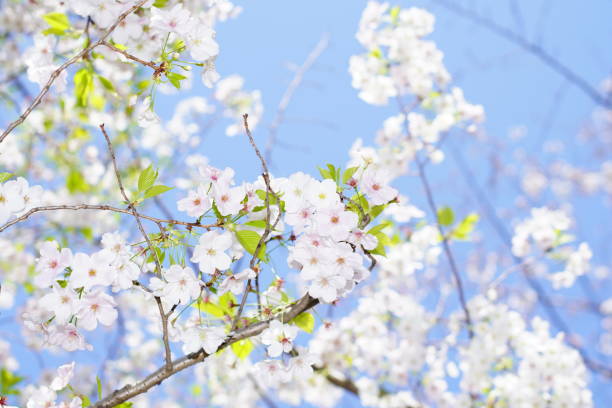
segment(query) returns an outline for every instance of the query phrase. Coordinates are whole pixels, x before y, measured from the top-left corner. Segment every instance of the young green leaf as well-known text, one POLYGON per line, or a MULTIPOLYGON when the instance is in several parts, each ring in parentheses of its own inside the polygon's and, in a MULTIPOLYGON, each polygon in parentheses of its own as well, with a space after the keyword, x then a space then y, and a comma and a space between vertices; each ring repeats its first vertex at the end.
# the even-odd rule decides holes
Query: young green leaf
POLYGON ((111 81, 104 77, 100 75, 97 75, 98 80, 99 80, 103 87, 109 91, 114 93, 116 92, 114 86, 111 81))
POLYGON ((314 329, 315 320, 312 314, 304 312, 295 317, 291 322, 300 328, 308 333, 312 333, 314 329))
POLYGON ((463 219, 451 233, 451 237, 459 240, 463 240, 468 239, 475 226, 479 219, 479 215, 475 213, 471 213, 463 219))
POLYGON ((351 178, 352 178, 355 173, 359 168, 360 167, 349 167, 344 173, 342 180, 345 185, 351 178))
POLYGON ((254 346, 251 340, 247 339, 243 339, 232 344, 231 348, 233 352, 239 359, 243 360, 254 350, 254 346))
MULTIPOLYGON (((241 230, 236 232, 237 239, 247 252, 254 255, 256 249, 261 238, 259 234, 251 230, 241 230)), ((258 255, 257 255, 259 259, 265 261, 266 246, 264 242, 260 248, 258 255)))
POLYGON ((150 188, 158 177, 158 172, 153 169, 152 165, 151 165, 145 169, 140 173, 138 181, 138 190, 143 192, 150 188))
POLYGON ((0 174, 0 183, 3 183, 13 177, 13 173, 3 172, 1 173, 0 174))
POLYGON ((87 68, 83 68, 75 73, 74 78, 75 87, 74 89, 75 95, 77 102, 77 106, 82 107, 87 107, 90 95, 93 90, 93 78, 92 71, 87 68))
POLYGON ((96 378, 97 386, 97 390, 98 398, 101 399, 102 399, 102 384, 100 379, 97 375, 96 378))
POLYGON ((449 226, 453 224, 455 219, 454 213, 452 209, 450 207, 446 206, 441 208, 440 208, 437 215, 439 224, 443 226, 449 226))
POLYGON ((43 34, 47 35, 49 34, 60 35, 64 35, 66 30, 70 28, 70 23, 68 17, 64 14, 55 12, 44 15, 43 18, 50 28, 43 31, 43 34))
POLYGON ((144 195, 144 199, 150 198, 164 193, 168 191, 174 189, 172 188, 167 186, 161 185, 157 185, 147 188, 144 195))

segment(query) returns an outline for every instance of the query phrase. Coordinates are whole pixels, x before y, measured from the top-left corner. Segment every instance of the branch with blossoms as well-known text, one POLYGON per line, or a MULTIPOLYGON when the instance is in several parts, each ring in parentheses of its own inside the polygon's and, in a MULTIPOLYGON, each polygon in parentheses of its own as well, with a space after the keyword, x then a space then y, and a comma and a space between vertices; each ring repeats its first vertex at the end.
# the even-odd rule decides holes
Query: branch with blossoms
POLYGON ((145 4, 149 0, 140 0, 127 10, 119 15, 115 22, 106 30, 96 42, 90 44, 73 57, 66 61, 51 73, 48 80, 40 92, 20 116, 20 117, 8 125, 7 129, 0 134, 0 143, 18 126, 25 121, 30 114, 41 102, 45 97, 58 77, 70 66, 78 62, 89 54, 93 50, 104 43, 106 39, 126 17, 137 10, 145 4))
POLYGON ((368 407, 491 406, 552 406, 559 402, 587 408, 592 404, 588 371, 609 378, 612 370, 576 339, 564 313, 589 307, 600 320, 612 313, 606 302, 563 302, 563 296, 548 293, 569 288, 589 272, 593 254, 587 242, 574 242, 572 218, 565 210, 544 206, 501 219, 474 179, 467 176, 470 198, 477 197, 504 244, 502 250, 478 239, 486 231, 470 208, 446 206, 434 179, 458 128, 467 139, 477 132, 484 117, 484 107, 468 102, 461 89, 453 87, 440 50, 429 38, 435 17, 423 9, 370 1, 364 9, 356 36, 364 51, 349 58, 349 72, 360 99, 372 106, 398 102, 400 111, 384 121, 371 147, 359 139, 350 147, 348 164, 322 164, 316 177, 301 171, 283 176, 270 173, 270 156, 292 97, 329 42, 326 36, 312 50, 285 90, 269 125, 266 147, 260 151, 258 127, 264 118, 262 96, 237 75, 221 76, 214 67, 220 50, 215 26, 241 13, 229 0, 206 2, 174 0, 130 1, 87 0, 50 5, 27 2, 3 3, 0 14, 33 16, 30 22, 9 27, 16 33, 0 33, 0 44, 20 61, 0 61, 10 82, 0 90, 19 106, 11 91, 20 92, 25 110, 0 136, 0 218, 1 309, 10 304, 22 333, 0 341, 0 393, 30 408, 129 407, 133 404, 168 405, 162 394, 185 406, 218 405, 223 407, 310 403, 319 406, 337 406, 345 394, 368 407), (251 179, 240 180, 233 168, 216 167, 201 153, 202 136, 224 121, 226 136, 244 135, 244 150, 251 148, 258 162, 251 179), (19 341, 43 356, 50 352, 76 359, 38 378, 21 368, 10 348, 19 341), (156 100, 191 89, 196 69, 209 92, 178 100, 168 121, 156 100), (423 194, 414 194, 415 205, 392 185, 397 181, 415 181, 423 194), (41 90, 32 100, 17 86, 25 76, 41 90), (98 328, 120 328, 107 351, 98 328), (486 269, 470 257, 489 251, 495 255, 486 269), (105 356, 97 368, 74 352, 105 356), (519 270, 527 280, 527 291, 513 279, 519 270), (551 324, 538 316, 539 308, 549 316, 551 324))

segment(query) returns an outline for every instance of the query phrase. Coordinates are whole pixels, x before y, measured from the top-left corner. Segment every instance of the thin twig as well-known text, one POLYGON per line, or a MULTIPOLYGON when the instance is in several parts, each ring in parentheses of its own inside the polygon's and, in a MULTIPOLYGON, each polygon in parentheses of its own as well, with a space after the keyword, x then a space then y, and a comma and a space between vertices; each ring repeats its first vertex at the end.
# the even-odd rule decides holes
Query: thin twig
POLYGON ((439 0, 431 0, 436 4, 464 18, 517 45, 529 53, 541 60, 543 63, 573 84, 597 104, 608 108, 612 108, 612 100, 604 96, 593 87, 583 78, 551 55, 539 45, 529 41, 522 36, 507 28, 470 10, 459 5, 457 1, 439 0))
POLYGON ((27 118, 32 111, 40 104, 50 89, 53 83, 61 73, 69 67, 77 62, 83 57, 87 55, 95 48, 104 43, 106 39, 126 17, 144 5, 149 0, 141 0, 132 7, 121 14, 119 16, 115 22, 106 30, 98 40, 85 48, 76 55, 65 62, 51 74, 49 79, 38 95, 36 97, 20 116, 19 118, 12 122, 0 136, 0 145, 8 135, 27 118))
MULTIPOLYGON (((442 246, 449 264, 454 281, 457 288, 460 303, 464 313, 469 337, 473 338, 473 332, 471 316, 467 304, 462 280, 453 254, 450 248, 446 234, 438 216, 438 208, 435 202, 433 195, 425 170, 424 164, 417 155, 415 159, 417 166, 419 178, 425 192, 428 205, 433 214, 438 231, 442 238, 442 246)), ((409 111, 405 107, 400 98, 397 98, 401 111, 404 117, 404 123, 406 136, 410 137, 409 123, 408 116, 409 111)))
MULTIPOLYGON (((136 220, 139 230, 146 241, 150 252, 151 252, 156 265, 157 271, 161 277, 162 266, 158 255, 142 225, 139 214, 134 205, 128 197, 123 185, 112 144, 103 124, 100 124, 100 128, 105 138, 114 169, 121 194, 126 202, 133 215, 136 220)), ((154 296, 156 302, 158 307, 162 323, 163 339, 165 354, 165 368, 168 372, 172 370, 172 358, 169 344, 168 323, 168 316, 164 311, 161 300, 158 296, 154 296)))
MULTIPOLYGON (((106 205, 80 204, 74 205, 58 205, 34 207, 15 219, 0 226, 0 232, 14 225, 27 219, 32 215, 39 212, 66 210, 70 210, 74 211, 79 210, 96 210, 107 211, 131 215, 134 214, 129 210, 106 205)), ((210 224, 205 224, 185 222, 171 219, 161 219, 139 213, 139 216, 144 219, 159 223, 174 225, 182 225, 191 228, 197 227, 207 229, 219 227, 223 225, 218 223, 210 224)))
MULTIPOLYGON (((155 386, 160 384, 168 378, 185 369, 205 360, 210 355, 202 349, 198 351, 172 361, 172 370, 167 370, 165 366, 161 367, 142 380, 135 383, 127 385, 120 389, 115 390, 113 393, 92 405, 92 408, 110 408, 120 404, 136 396, 144 393, 155 386)), ((286 323, 302 313, 317 305, 320 302, 306 294, 290 307, 289 310, 282 311, 269 320, 255 323, 238 330, 232 335, 228 336, 224 342, 220 345, 217 351, 223 350, 234 343, 244 339, 250 338, 259 334, 268 327, 271 320, 279 320, 286 323)))
POLYGON ((120 49, 105 41, 101 44, 116 52, 121 54, 127 58, 138 63, 151 68, 156 71, 161 68, 156 64, 154 62, 148 61, 143 60, 131 54, 130 54, 124 50, 120 49))
MULTIPOLYGON (((248 124, 248 114, 243 114, 243 120, 244 128, 249 141, 261 163, 263 171, 262 175, 266 188, 264 203, 266 211, 266 226, 264 231, 257 244, 249 265, 251 269, 255 271, 259 275, 261 269, 255 266, 256 262, 269 234, 277 225, 281 217, 280 207, 277 218, 272 226, 270 220, 271 213, 270 208, 270 196, 278 198, 271 188, 268 168, 266 162, 261 153, 256 145, 248 124)), ((243 295, 237 312, 232 325, 232 332, 236 329, 244 308, 249 293, 252 287, 250 278, 246 284, 246 289, 243 295)), ((261 310, 260 298, 258 295, 258 309, 261 310)))

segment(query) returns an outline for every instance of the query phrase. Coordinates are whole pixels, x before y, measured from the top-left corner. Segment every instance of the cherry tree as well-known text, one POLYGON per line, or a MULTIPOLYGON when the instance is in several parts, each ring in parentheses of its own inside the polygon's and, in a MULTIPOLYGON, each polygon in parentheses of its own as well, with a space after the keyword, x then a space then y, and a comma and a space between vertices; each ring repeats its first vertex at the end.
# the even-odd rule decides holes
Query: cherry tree
MULTIPOLYGON (((72 0, 60 2, 1 2, 0 91, 13 118, 0 129, 0 306, 19 329, 10 339, 0 338, 0 406, 53 407, 269 406, 309 404, 322 407, 340 406, 347 393, 367 407, 592 407, 591 378, 612 379, 612 366, 576 341, 554 298, 591 272, 595 248, 573 237, 576 222, 564 206, 534 206, 514 219, 502 219, 475 184, 482 206, 465 213, 439 203, 438 187, 430 181, 430 169, 444 167, 450 153, 444 142, 452 131, 477 137, 485 118, 485 107, 470 101, 449 75, 441 51, 430 38, 436 18, 428 10, 369 1, 355 30, 361 50, 346 63, 356 97, 372 107, 394 105, 397 112, 382 122, 372 146, 357 138, 345 157, 291 174, 272 174, 269 164, 277 130, 293 93, 328 42, 324 37, 301 66, 281 102, 264 151, 255 138, 263 116, 262 94, 240 76, 216 72, 215 60, 221 52, 214 28, 240 15, 241 8, 226 0, 72 0), (240 181, 231 167, 213 167, 197 147, 209 121, 225 120, 223 137, 239 137, 259 162, 250 179, 240 181), (485 217, 503 243, 488 266, 475 265, 457 252, 479 255, 478 235, 485 217), (160 118, 159 103, 168 94, 181 95, 199 81, 211 91, 205 96, 182 96, 168 121, 160 118), (50 371, 23 366, 19 360, 24 347, 33 354, 52 353, 64 362, 50 371), (508 278, 520 274, 522 287, 535 295, 517 304, 508 278), (418 184, 419 191, 401 192, 397 180, 408 176, 418 184), (414 193, 424 197, 424 207, 414 204, 414 193)), ((534 166, 521 184, 529 194, 544 188, 540 169, 534 166)), ((610 191, 611 164, 603 164, 594 189, 610 191)), ((566 169, 557 175, 588 184, 578 170, 566 169)), ((592 306, 602 315, 612 314, 610 302, 592 306)), ((609 114, 608 99, 598 94, 598 104, 609 114)), ((560 201, 572 199, 565 189, 560 201)))

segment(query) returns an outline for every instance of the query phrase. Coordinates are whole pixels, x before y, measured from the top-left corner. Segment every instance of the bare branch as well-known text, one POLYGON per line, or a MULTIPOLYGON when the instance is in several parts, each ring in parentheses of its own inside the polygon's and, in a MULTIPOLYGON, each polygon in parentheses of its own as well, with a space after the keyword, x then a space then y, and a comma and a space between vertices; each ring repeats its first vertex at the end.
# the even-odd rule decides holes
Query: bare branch
POLYGON ((151 68, 157 71, 160 67, 156 64, 150 61, 145 61, 131 54, 130 54, 124 50, 120 49, 105 41, 101 44, 118 53, 119 53, 127 58, 140 64, 151 68))
MULTIPOLYGON (((140 218, 140 216, 135 207, 128 197, 122 182, 120 172, 118 168, 114 151, 109 137, 105 130, 104 124, 100 124, 100 128, 105 138, 111 158, 120 191, 123 197, 136 220, 139 230, 146 241, 150 252, 151 252, 157 268, 157 272, 161 275, 162 267, 159 257, 142 225, 140 218)), ((172 358, 169 344, 168 323, 168 316, 164 311, 163 306, 159 297, 155 296, 155 300, 158 306, 162 324, 163 338, 165 353, 165 368, 168 372, 172 370, 172 358)))
POLYGON ((25 110, 18 119, 9 124, 7 128, 0 136, 0 143, 18 126, 25 121, 25 120, 29 115, 42 101, 59 75, 70 66, 74 64, 87 55, 95 48, 104 43, 108 37, 127 16, 137 10, 145 4, 148 0, 141 0, 132 7, 121 14, 119 16, 115 22, 106 30, 98 40, 85 48, 76 55, 65 62, 51 74, 49 79, 38 95, 25 110))
MULTIPOLYGON (((133 213, 129 210, 106 205, 80 204, 74 205, 59 205, 34 207, 19 217, 1 226, 0 227, 0 232, 1 232, 14 225, 27 219, 32 215, 36 213, 49 211, 68 210, 74 211, 81 210, 96 210, 107 211, 125 214, 133 216, 133 213)), ((218 223, 212 224, 207 224, 193 223, 169 219, 162 219, 146 215, 139 213, 140 218, 152 221, 157 223, 161 223, 173 225, 182 225, 191 228, 197 227, 207 229, 218 227, 222 227, 224 225, 218 223)))
MULTIPOLYGON (((415 159, 417 166, 419 178, 426 194, 427 203, 435 219, 437 228, 442 238, 443 249, 447 258, 457 289, 461 306, 464 313, 469 337, 473 338, 473 332, 471 316, 467 304, 462 280, 452 252, 446 235, 444 229, 439 220, 438 215, 438 208, 435 202, 431 188, 425 171, 424 162, 417 156, 415 159)), ((401 98, 397 98, 401 111, 404 117, 404 124, 407 137, 410 137, 408 114, 410 111, 402 102, 401 98)))
MULTIPOLYGON (((209 355, 202 349, 197 352, 191 353, 172 362, 172 369, 168 371, 165 367, 161 367, 142 380, 134 384, 127 385, 124 387, 115 391, 110 395, 95 403, 91 408, 111 408, 136 396, 144 393, 153 387, 160 384, 166 379, 183 370, 205 360, 209 355)), ((223 343, 219 346, 218 351, 223 349, 238 341, 258 335, 269 326, 269 322, 275 319, 280 320, 286 323, 305 311, 306 311, 317 305, 319 301, 307 295, 301 298, 286 311, 280 312, 272 319, 260 322, 254 323, 235 332, 230 334, 223 343)))

